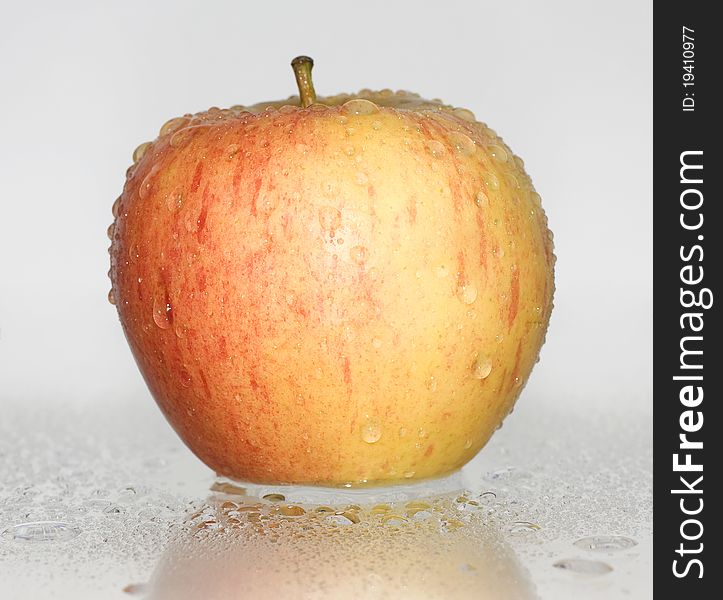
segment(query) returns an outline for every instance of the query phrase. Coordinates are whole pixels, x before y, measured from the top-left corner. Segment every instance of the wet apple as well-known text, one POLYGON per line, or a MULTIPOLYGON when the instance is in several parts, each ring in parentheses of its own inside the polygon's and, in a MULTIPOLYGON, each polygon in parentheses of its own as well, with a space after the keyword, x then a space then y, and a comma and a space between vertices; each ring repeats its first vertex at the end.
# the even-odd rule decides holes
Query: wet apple
POLYGON ((112 294, 133 355, 160 408, 188 447, 219 474, 243 480, 274 483, 343 484, 380 483, 441 475, 461 467, 480 450, 512 408, 538 357, 552 308, 554 255, 546 217, 522 162, 496 134, 469 111, 402 92, 364 90, 354 95, 316 97, 311 81, 311 60, 301 56, 292 62, 301 94, 283 101, 184 115, 164 125, 158 138, 137 148, 123 192, 113 208, 115 223, 110 227, 112 294))

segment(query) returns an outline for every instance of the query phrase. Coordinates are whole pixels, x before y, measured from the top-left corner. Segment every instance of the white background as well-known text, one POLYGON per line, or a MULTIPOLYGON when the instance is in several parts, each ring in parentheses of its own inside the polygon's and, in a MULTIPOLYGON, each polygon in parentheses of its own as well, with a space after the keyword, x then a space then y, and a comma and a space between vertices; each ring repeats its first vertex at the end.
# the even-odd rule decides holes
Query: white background
POLYGON ((516 153, 522 156, 541 196, 554 232, 558 257, 556 307, 542 358, 518 406, 547 402, 582 409, 651 411, 652 289, 652 43, 652 2, 458 2, 316 2, 274 3, 135 1, 117 2, 3 2, 0 33, 0 408, 12 404, 125 402, 131 405, 152 402, 125 343, 114 308, 107 303, 108 240, 105 233, 135 145, 154 137, 167 118, 198 110, 286 97, 296 91, 289 60, 300 53, 315 57, 315 83, 320 94, 384 87, 407 89, 469 109, 501 134, 516 153))

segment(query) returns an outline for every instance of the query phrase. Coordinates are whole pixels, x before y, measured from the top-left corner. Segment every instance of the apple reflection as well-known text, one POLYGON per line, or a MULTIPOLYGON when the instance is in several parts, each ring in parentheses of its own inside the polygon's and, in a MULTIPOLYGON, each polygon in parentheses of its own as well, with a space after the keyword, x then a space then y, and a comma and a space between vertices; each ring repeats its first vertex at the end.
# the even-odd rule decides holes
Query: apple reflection
POLYGON ((528 575, 478 502, 456 494, 433 498, 362 506, 355 504, 331 506, 290 504, 277 497, 266 500, 213 497, 205 508, 191 517, 177 539, 168 547, 152 575, 147 598, 154 600, 269 598, 316 599, 422 599, 530 600, 537 597, 528 575))

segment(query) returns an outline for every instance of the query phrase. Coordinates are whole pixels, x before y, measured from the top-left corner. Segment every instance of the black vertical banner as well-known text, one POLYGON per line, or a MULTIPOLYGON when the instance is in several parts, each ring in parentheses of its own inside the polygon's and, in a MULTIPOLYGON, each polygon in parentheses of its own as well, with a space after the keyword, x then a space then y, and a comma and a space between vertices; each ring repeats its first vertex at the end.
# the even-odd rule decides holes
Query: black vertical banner
POLYGON ((723 173, 719 120, 721 71, 720 30, 713 13, 716 3, 688 2, 655 4, 654 27, 654 389, 655 462, 654 567, 656 597, 723 598, 717 579, 720 575, 720 524, 723 507, 720 493, 723 431, 721 382, 723 370, 718 344, 723 344, 720 309, 723 303, 721 239, 723 235, 720 206, 723 201, 719 180, 723 173))

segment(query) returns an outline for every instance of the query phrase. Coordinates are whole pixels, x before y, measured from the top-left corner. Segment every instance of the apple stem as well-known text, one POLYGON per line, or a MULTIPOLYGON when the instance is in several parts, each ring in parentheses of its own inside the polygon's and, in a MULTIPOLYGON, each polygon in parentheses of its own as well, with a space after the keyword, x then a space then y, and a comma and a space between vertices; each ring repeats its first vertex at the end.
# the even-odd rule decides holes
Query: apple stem
POLYGON ((311 73, 313 66, 313 59, 307 56, 298 56, 292 60, 291 65, 294 71, 299 92, 302 109, 312 104, 316 101, 316 95, 312 81, 311 73))

